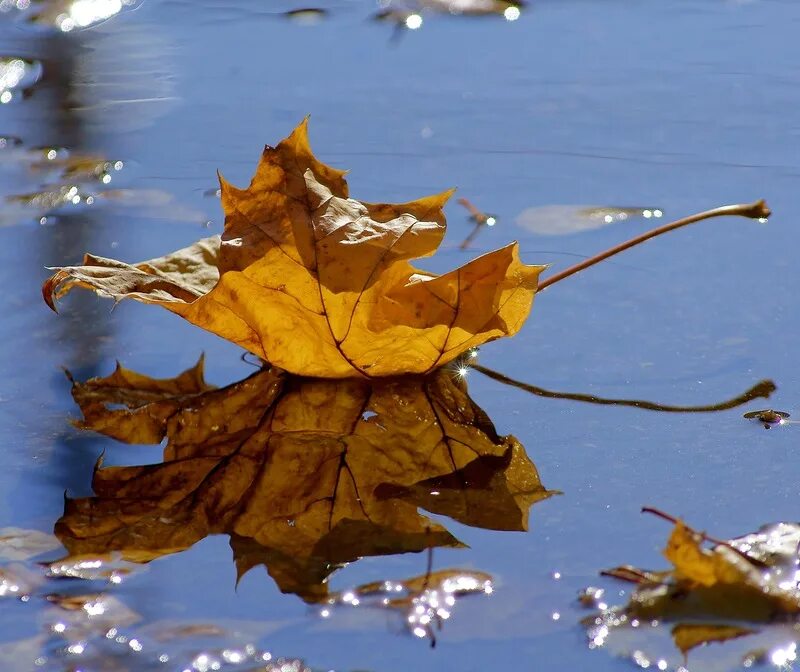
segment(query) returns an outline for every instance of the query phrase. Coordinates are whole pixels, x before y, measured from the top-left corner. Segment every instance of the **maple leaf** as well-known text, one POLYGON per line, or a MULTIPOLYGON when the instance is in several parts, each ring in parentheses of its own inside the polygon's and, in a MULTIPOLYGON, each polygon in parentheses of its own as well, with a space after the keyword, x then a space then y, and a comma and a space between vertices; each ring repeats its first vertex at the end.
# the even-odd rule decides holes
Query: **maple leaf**
POLYGON ((85 414, 79 425, 131 443, 159 443, 165 436, 164 463, 139 466, 105 467, 99 461, 92 481, 96 497, 68 500, 54 531, 71 556, 119 552, 126 561, 143 562, 186 549, 209 534, 229 533, 239 576, 263 563, 280 588, 314 602, 327 594, 325 578, 341 564, 365 556, 417 551, 436 546, 458 547, 462 544, 443 527, 419 513, 418 506, 452 515, 462 522, 498 529, 527 529, 527 508, 552 494, 542 486, 536 469, 514 437, 501 437, 447 368, 424 377, 328 380, 296 377, 275 368, 263 368, 244 380, 215 390, 202 380, 201 363, 174 379, 156 380, 119 368, 111 376, 73 383, 73 396, 85 414), (440 482, 445 503, 442 509, 419 500, 419 490, 440 482), (498 503, 479 508, 479 494, 498 503))
POLYGON ((55 300, 75 287, 88 288, 117 301, 127 298, 160 305, 194 323, 243 347, 276 366, 295 374, 331 378, 356 376, 377 377, 409 373, 424 374, 455 359, 461 353, 484 342, 516 333, 527 318, 543 267, 522 265, 516 243, 482 256, 441 277, 415 268, 408 261, 433 254, 444 236, 445 221, 442 209, 451 191, 402 204, 372 204, 350 199, 343 173, 318 161, 310 151, 305 120, 277 148, 266 147, 250 186, 242 191, 220 178, 225 227, 222 237, 210 237, 170 255, 133 265, 87 254, 82 266, 60 268, 43 286, 44 299, 55 310, 55 300))
POLYGON ((665 624, 674 623, 668 634, 685 661, 690 651, 711 643, 729 646, 736 640, 745 639, 744 645, 752 651, 755 643, 793 647, 797 631, 786 623, 794 624, 800 613, 800 585, 797 571, 800 524, 781 523, 765 526, 754 533, 727 541, 718 541, 694 530, 682 521, 652 509, 645 509, 675 522, 663 554, 672 564, 671 571, 655 572, 625 566, 603 573, 638 584, 627 605, 606 610, 597 616, 586 619, 590 640, 595 646, 606 645, 613 649, 631 650, 631 641, 648 623, 654 632, 641 634, 643 640, 636 649, 641 660, 670 659, 664 651, 645 653, 657 632, 665 624), (758 623, 758 628, 746 627, 758 623))

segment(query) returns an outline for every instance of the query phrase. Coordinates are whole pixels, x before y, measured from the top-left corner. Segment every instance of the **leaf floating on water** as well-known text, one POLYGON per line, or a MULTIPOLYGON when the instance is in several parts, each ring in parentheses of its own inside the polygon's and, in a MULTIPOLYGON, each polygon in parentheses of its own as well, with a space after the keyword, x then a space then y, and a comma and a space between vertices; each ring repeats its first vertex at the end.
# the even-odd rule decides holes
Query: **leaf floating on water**
POLYGON ((800 621, 800 556, 798 552, 800 525, 787 523, 768 525, 749 535, 723 542, 715 542, 678 519, 663 554, 673 565, 672 570, 658 573, 630 568, 622 575, 615 569, 605 575, 622 577, 641 576, 627 606, 612 608, 586 620, 590 648, 605 646, 623 655, 628 655, 641 665, 643 660, 662 669, 679 665, 664 643, 667 635, 683 656, 682 663, 692 670, 704 670, 703 645, 718 644, 715 653, 716 669, 734 669, 757 648, 763 648, 772 660, 790 661, 800 639, 796 624, 800 621))
POLYGON ((349 199, 343 172, 320 163, 310 151, 305 122, 275 148, 267 147, 249 189, 241 190, 221 180, 225 227, 222 239, 211 238, 167 256, 134 265, 87 255, 82 266, 61 268, 42 288, 49 306, 76 286, 86 288, 119 301, 128 298, 161 306, 294 374, 328 378, 375 377, 432 371, 482 343, 518 332, 529 312, 543 266, 525 266, 519 261, 516 243, 486 254, 440 277, 414 268, 408 260, 433 254, 446 231, 442 208, 450 191, 403 204, 371 204, 349 199), (204 279, 217 276, 219 281, 200 292, 186 292, 196 273, 204 279))
POLYGON ((756 630, 735 626, 725 625, 681 624, 672 628, 672 635, 676 646, 686 657, 692 649, 712 643, 720 643, 754 634, 758 631, 756 630))
POLYGON ((0 56, 0 104, 8 104, 23 91, 30 88, 40 80, 42 75, 42 64, 38 61, 12 56, 0 56))
POLYGON ((26 560, 61 547, 60 543, 54 535, 37 530, 8 527, 0 529, 0 560, 9 560, 13 561, 26 560))
POLYGON ((528 506, 547 495, 535 469, 514 437, 499 437, 483 411, 475 405, 449 371, 441 369, 431 376, 342 381, 296 378, 276 369, 261 369, 241 382, 208 391, 196 367, 172 380, 154 380, 119 368, 111 377, 74 384, 73 395, 84 411, 82 426, 132 442, 158 443, 167 437, 163 464, 123 467, 97 467, 93 482, 96 497, 68 501, 55 533, 72 555, 118 552, 125 559, 140 563, 188 548, 208 534, 229 533, 239 576, 262 564, 282 589, 314 602, 327 596, 326 578, 342 564, 366 556, 419 551, 436 546, 460 547, 460 543, 443 527, 420 514, 414 492, 437 483, 444 493, 442 511, 472 524, 501 529, 526 529, 528 506), (484 481, 474 493, 459 477, 470 474, 472 466, 484 481), (481 492, 485 500, 498 497, 479 514, 481 492))
POLYGON ((615 223, 628 221, 634 219, 657 219, 663 217, 663 211, 656 207, 579 206, 571 205, 550 205, 528 208, 518 215, 515 222, 520 227, 541 235, 564 235, 596 229, 615 223))
POLYGON ((433 646, 436 641, 436 633, 451 616, 458 600, 466 596, 477 594, 490 595, 493 590, 492 577, 485 573, 472 570, 450 569, 438 571, 404 580, 386 580, 364 584, 355 588, 331 594, 319 612, 323 618, 330 618, 337 607, 351 607, 374 608, 401 613, 406 627, 415 637, 430 639, 433 646))

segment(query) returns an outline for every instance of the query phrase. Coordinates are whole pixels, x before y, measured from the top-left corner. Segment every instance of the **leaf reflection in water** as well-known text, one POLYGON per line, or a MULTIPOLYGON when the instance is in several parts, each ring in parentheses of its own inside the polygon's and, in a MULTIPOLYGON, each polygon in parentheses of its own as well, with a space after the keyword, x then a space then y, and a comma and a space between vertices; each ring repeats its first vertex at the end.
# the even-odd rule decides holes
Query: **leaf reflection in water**
POLYGON ((554 494, 543 487, 535 467, 514 437, 501 437, 448 369, 424 377, 330 380, 299 378, 277 369, 263 368, 244 380, 220 389, 210 389, 202 378, 202 362, 174 379, 155 380, 119 367, 113 375, 73 384, 73 396, 85 415, 78 425, 130 443, 157 443, 167 437, 163 464, 97 468, 93 480, 95 497, 69 500, 54 530, 71 555, 117 552, 125 559, 140 563, 186 549, 209 534, 229 534, 239 577, 262 564, 281 589, 314 603, 329 598, 326 578, 341 565, 361 557, 421 551, 427 548, 463 546, 448 530, 419 513, 420 506, 471 525, 504 530, 527 530, 527 512, 531 504, 554 494))

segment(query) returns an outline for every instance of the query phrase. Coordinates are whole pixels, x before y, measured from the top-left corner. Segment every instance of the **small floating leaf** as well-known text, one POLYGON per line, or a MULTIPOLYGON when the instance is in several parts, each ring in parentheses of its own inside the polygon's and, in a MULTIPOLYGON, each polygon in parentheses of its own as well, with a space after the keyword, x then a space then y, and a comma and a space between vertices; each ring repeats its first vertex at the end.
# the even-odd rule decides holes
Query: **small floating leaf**
MULTIPOLYGON (((641 577, 627 605, 605 610, 599 615, 585 620, 591 648, 605 646, 631 657, 642 666, 664 660, 663 670, 673 657, 658 641, 667 629, 671 640, 684 657, 698 654, 703 645, 715 643, 730 648, 733 641, 746 640, 733 654, 720 655, 719 659, 740 662, 747 652, 762 646, 784 660, 795 650, 800 636, 793 625, 800 619, 800 557, 798 551, 800 524, 779 523, 762 527, 757 532, 724 542, 715 542, 677 520, 664 552, 673 566, 672 571, 652 572, 630 568, 621 575, 617 569, 603 574, 622 578, 641 577)), ((688 664, 688 669, 704 669, 701 663, 688 664)), ((735 665, 718 664, 718 669, 732 669, 735 665)))

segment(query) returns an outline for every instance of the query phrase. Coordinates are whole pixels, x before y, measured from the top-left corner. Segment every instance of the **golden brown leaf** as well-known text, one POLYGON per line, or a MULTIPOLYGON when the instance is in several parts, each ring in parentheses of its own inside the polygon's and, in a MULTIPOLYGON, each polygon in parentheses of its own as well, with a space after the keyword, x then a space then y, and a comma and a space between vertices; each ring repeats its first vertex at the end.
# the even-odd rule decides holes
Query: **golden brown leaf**
POLYGON ((618 619, 620 612, 634 619, 679 622, 689 619, 697 621, 699 625, 716 627, 720 619, 764 623, 771 623, 788 616, 795 618, 800 612, 800 579, 797 573, 799 525, 780 523, 763 527, 758 532, 726 542, 714 542, 711 548, 704 547, 710 542, 709 537, 694 530, 678 519, 663 553, 673 565, 672 571, 650 572, 626 566, 602 573, 638 584, 627 606, 613 609, 604 615, 603 626, 626 627, 627 621, 618 619))
POLYGON ((461 546, 445 528, 418 513, 418 505, 439 512, 435 505, 416 501, 414 494, 438 481, 450 490, 449 505, 440 511, 465 522, 497 529, 525 529, 528 506, 550 494, 542 487, 536 470, 514 437, 499 437, 486 416, 444 368, 427 377, 330 380, 299 378, 270 367, 226 388, 186 393, 187 372, 171 382, 125 373, 130 386, 108 384, 121 376, 75 384, 74 397, 90 411, 82 426, 138 442, 167 440, 163 464, 96 468, 93 484, 96 497, 68 501, 55 532, 71 555, 119 551, 125 559, 140 563, 187 548, 210 533, 229 533, 239 575, 263 563, 281 588, 314 601, 327 593, 323 581, 338 565, 362 556, 417 551, 436 546, 461 546), (497 500, 478 515, 479 493, 497 500), (473 494, 464 474, 480 486, 473 494))
POLYGON ((675 578, 708 587, 719 583, 727 584, 745 581, 741 565, 730 554, 723 551, 723 547, 708 550, 702 547, 703 537, 678 520, 667 543, 664 553, 665 557, 673 564, 675 578))
POLYGON ((721 643, 753 634, 758 631, 736 626, 709 624, 679 624, 672 628, 672 636, 676 646, 685 656, 693 649, 714 642, 721 643))
POLYGON ((409 260, 434 254, 446 230, 442 208, 450 192, 403 204, 371 204, 349 199, 343 172, 320 163, 310 151, 305 122, 275 148, 266 147, 250 187, 242 191, 221 180, 225 227, 222 238, 208 238, 168 256, 134 265, 87 255, 82 266, 60 268, 45 284, 42 291, 49 306, 75 286, 87 288, 119 301, 125 298, 157 304, 295 374, 331 378, 358 376, 378 377, 409 373, 424 374, 455 359, 460 353, 487 341, 518 332, 530 309, 542 267, 522 265, 516 243, 478 258, 440 277, 414 268, 409 260))

